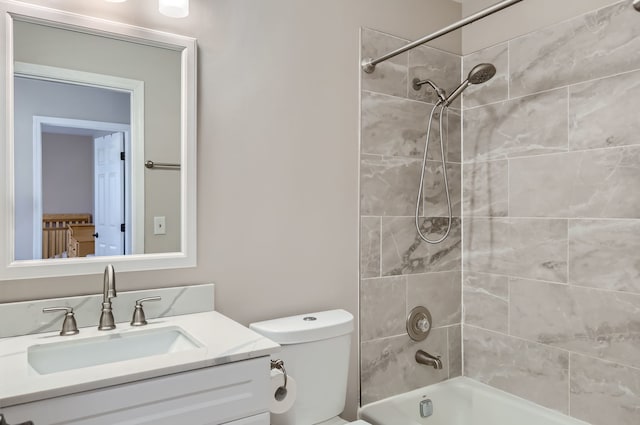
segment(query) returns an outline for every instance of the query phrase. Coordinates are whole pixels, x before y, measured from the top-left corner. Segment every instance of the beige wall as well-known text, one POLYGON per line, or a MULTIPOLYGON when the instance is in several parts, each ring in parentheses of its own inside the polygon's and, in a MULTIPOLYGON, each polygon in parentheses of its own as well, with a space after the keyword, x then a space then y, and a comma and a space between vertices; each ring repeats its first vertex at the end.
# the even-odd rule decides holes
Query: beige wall
MULTIPOLYGON (((155 12, 156 0, 138 0, 120 4, 79 0, 35 0, 31 2, 197 37, 199 42, 198 213, 198 267, 180 270, 121 274, 117 280, 120 290, 209 282, 216 282, 217 310, 243 323, 308 311, 342 307, 357 315, 358 283, 358 216, 359 28, 363 26, 414 39, 460 17, 460 5, 448 0, 328 0, 324 1, 282 0, 259 1, 243 0, 191 0, 191 16, 181 21, 162 17, 155 12)), ((0 301, 40 298, 54 295, 96 293, 101 289, 101 276, 2 282, 0 301)), ((352 355, 348 410, 353 416, 357 393, 357 356, 354 348, 352 355)), ((438 42, 440 47, 459 52, 459 38, 453 37, 438 42)))
MULTIPOLYGON (((462 32, 462 54, 468 54, 489 46, 505 41, 541 28, 614 3, 615 0, 525 0, 507 9, 464 28, 462 32)), ((496 3, 498 0, 463 0, 462 5, 463 16, 467 16, 481 9, 496 3)))

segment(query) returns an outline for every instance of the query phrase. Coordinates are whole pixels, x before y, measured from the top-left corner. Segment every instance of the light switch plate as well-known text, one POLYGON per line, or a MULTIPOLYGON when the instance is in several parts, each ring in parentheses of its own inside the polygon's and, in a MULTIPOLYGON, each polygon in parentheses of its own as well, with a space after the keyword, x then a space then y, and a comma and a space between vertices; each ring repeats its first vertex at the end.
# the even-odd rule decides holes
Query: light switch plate
POLYGON ((157 235, 162 235, 166 234, 166 228, 165 217, 163 216, 155 216, 154 219, 154 234, 157 235))

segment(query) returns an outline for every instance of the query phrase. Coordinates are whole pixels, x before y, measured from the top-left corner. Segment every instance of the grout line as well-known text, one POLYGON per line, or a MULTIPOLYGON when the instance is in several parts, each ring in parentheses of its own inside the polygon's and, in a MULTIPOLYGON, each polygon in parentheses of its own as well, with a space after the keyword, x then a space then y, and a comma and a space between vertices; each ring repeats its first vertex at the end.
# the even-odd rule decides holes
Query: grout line
POLYGON ((571 285, 570 272, 570 247, 571 241, 569 233, 570 233, 571 222, 568 218, 567 223, 566 244, 566 279, 567 285, 571 285))
POLYGON ((507 43, 507 100, 511 100, 511 86, 512 82, 511 73, 511 40, 508 40, 507 43))
MULTIPOLYGON (((361 341, 363 343, 369 343, 384 340, 395 338, 406 337, 408 338, 408 334, 406 332, 402 332, 402 333, 373 338, 361 341)), ((447 331, 447 335, 449 330, 461 325, 460 323, 451 324, 447 325, 432 327, 430 331, 437 330, 447 331)))
MULTIPOLYGON (((464 171, 464 165, 461 165, 460 186, 460 192, 461 202, 460 213, 461 217, 460 222, 460 238, 461 253, 460 257, 461 279, 460 283, 461 287, 461 295, 460 340, 460 359, 461 363, 460 368, 461 376, 465 376, 465 355, 464 332, 465 315, 464 296, 464 280, 466 272, 464 265, 465 241, 465 222, 464 171)), ((465 137, 464 124, 464 120, 466 113, 463 102, 461 103, 460 120, 460 159, 464 164, 465 137)), ((461 79, 464 74, 464 55, 461 59, 461 79)), ((464 103, 464 95, 463 100, 464 103)))
POLYGON ((571 132, 570 123, 570 90, 571 89, 567 88, 567 94, 566 92, 567 102, 567 106, 566 110, 567 116, 566 115, 567 121, 567 152, 572 152, 570 145, 570 136, 571 132))
POLYGON ((475 325, 469 324, 468 327, 488 333, 514 339, 515 340, 524 342, 549 349, 563 352, 569 356, 574 355, 585 357, 594 360, 631 369, 635 371, 640 371, 640 367, 631 365, 626 363, 619 362, 593 356, 593 355, 576 351, 572 351, 565 348, 545 344, 537 341, 531 340, 517 336, 504 334, 504 333, 488 329, 475 325))
MULTIPOLYGON (((517 220, 545 220, 549 221, 554 220, 584 221, 603 221, 640 222, 640 218, 621 218, 599 217, 564 217, 558 216, 538 217, 516 216, 491 216, 473 215, 465 217, 472 220, 506 220, 510 219, 517 220)), ((402 218, 406 216, 395 216, 394 217, 402 218)))
POLYGON ((444 274, 460 273, 462 271, 458 269, 452 269, 454 270, 449 270, 429 272, 418 273, 408 274, 393 275, 376 277, 363 278, 362 281, 369 281, 394 278, 409 277, 417 276, 416 277, 426 276, 430 276, 444 274))
POLYGON ((553 285, 557 285, 574 289, 579 289, 588 290, 606 293, 610 293, 629 296, 635 296, 640 297, 640 293, 629 291, 623 291, 605 288, 600 288, 582 285, 574 283, 571 284, 562 282, 557 282, 538 279, 504 274, 500 273, 473 271, 473 270, 469 273, 502 277, 506 277, 515 280, 524 280, 537 283, 553 285))
POLYGON ((451 379, 451 360, 450 351, 451 353, 450 347, 449 332, 449 328, 447 328, 445 333, 445 337, 446 341, 444 350, 447 350, 447 379, 451 379))
POLYGON ((464 161, 463 164, 470 164, 502 160, 523 160, 548 157, 549 156, 553 156, 577 154, 583 154, 602 151, 620 150, 629 148, 636 149, 640 148, 640 143, 636 144, 630 144, 615 146, 600 147, 572 150, 568 151, 560 150, 554 152, 542 153, 537 153, 526 155, 511 156, 505 157, 481 159, 473 159, 464 161))
POLYGON ((568 404, 568 415, 571 416, 571 356, 571 352, 568 357, 568 365, 567 382, 568 400, 567 398, 568 404))
MULTIPOLYGON (((405 96, 394 95, 386 93, 363 89, 362 91, 363 95, 365 93, 381 96, 388 97, 396 99, 410 102, 416 104, 434 106, 434 104, 429 102, 419 100, 410 98, 405 96)), ((457 110, 459 108, 451 108, 457 110)), ((407 95, 408 97, 408 92, 407 95)))
POLYGON ((511 160, 507 160, 507 168, 506 172, 507 176, 507 216, 510 220, 511 218, 511 184, 510 179, 511 175, 510 174, 512 169, 511 164, 511 160))
MULTIPOLYGON (((511 97, 510 89, 511 81, 511 77, 509 73, 508 96, 508 100, 501 100, 480 105, 478 105, 467 108, 467 110, 473 110, 490 106, 494 106, 503 103, 522 100, 526 98, 561 90, 564 89, 569 89, 575 86, 586 84, 595 83, 602 80, 610 79, 633 73, 640 73, 640 68, 631 70, 625 71, 604 76, 582 81, 567 84, 518 96, 511 97)), ((510 52, 509 57, 510 59, 510 52)))
POLYGON ((383 242, 382 244, 383 234, 383 218, 381 215, 379 218, 379 232, 380 230, 379 239, 379 245, 378 249, 379 257, 379 278, 383 277, 382 256, 382 248, 383 242))

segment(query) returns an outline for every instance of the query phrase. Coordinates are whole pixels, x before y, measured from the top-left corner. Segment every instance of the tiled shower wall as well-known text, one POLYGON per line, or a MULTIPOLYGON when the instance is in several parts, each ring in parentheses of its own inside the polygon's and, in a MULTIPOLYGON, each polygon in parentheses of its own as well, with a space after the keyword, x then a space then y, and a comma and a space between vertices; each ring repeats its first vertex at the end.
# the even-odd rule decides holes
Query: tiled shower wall
MULTIPOLYGON (((376 73, 363 75, 361 97, 362 112, 360 180, 361 250, 360 316, 361 342, 361 400, 364 404, 461 374, 460 324, 461 320, 461 192, 460 187, 461 157, 460 104, 450 111, 445 122, 446 152, 455 218, 449 238, 440 245, 429 245, 419 239, 414 228, 414 213, 427 126, 427 118, 436 99, 426 86, 418 93, 409 86, 414 77, 434 79, 449 92, 459 84, 461 63, 460 56, 425 47, 399 56, 378 66, 376 73), (433 315, 434 327, 427 341, 417 343, 411 341, 404 330, 408 311, 419 304, 428 307, 433 315), (418 348, 442 357, 445 367, 438 371, 415 362, 414 357, 418 348)), ((436 125, 436 133, 431 137, 421 224, 424 231, 434 238, 447 228, 447 209, 440 162, 439 133, 436 125)), ((362 57, 376 57, 407 43, 407 41, 369 30, 362 30, 362 57)))
POLYGON ((464 355, 465 375, 596 425, 640 425, 640 14, 634 11, 629 0, 464 57, 464 72, 478 62, 493 62, 499 74, 487 84, 468 91, 464 101, 464 311, 464 355))

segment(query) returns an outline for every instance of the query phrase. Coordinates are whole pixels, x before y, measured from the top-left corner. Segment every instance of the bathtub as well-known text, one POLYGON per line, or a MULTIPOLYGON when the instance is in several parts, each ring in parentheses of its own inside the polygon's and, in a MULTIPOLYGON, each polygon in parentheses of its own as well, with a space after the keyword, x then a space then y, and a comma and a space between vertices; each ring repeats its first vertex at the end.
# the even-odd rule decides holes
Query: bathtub
MULTIPOLYGON (((359 417, 373 425, 570 425, 589 425, 586 423, 545 408, 520 398, 465 377, 460 377, 366 405, 359 410, 359 417), (430 399, 434 413, 429 417, 423 418, 420 413, 420 401, 430 399)), ((426 410, 429 406, 423 406, 426 410)))

